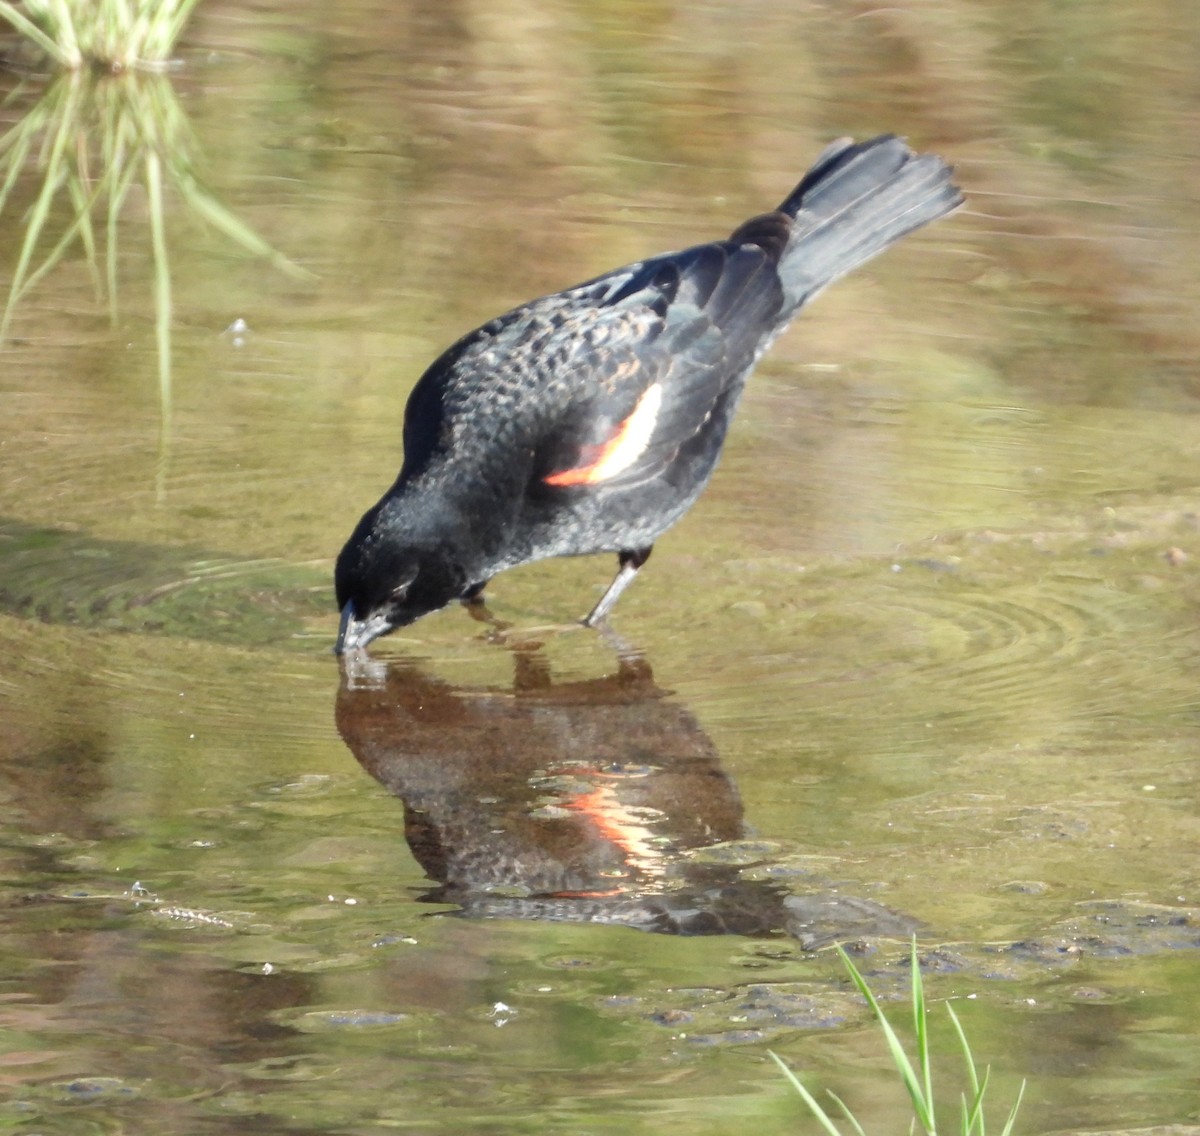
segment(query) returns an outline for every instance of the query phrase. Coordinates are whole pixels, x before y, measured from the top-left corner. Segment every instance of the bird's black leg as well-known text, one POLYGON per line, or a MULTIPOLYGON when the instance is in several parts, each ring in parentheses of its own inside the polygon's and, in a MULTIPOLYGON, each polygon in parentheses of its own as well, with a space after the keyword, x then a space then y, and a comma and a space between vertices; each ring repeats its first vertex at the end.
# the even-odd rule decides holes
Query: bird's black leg
POLYGON ((603 596, 583 621, 585 626, 594 627, 605 620, 619 597, 633 580, 639 570, 648 559, 652 551, 651 547, 634 550, 623 550, 618 553, 619 561, 619 571, 603 596))

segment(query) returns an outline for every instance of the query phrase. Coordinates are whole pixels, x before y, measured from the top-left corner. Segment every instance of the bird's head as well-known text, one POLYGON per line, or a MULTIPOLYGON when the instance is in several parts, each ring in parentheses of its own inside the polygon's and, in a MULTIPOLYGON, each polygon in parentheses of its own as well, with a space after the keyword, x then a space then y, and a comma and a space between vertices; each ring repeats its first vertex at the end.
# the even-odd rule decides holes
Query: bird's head
POLYGON ((367 514, 338 556, 335 571, 335 588, 341 618, 335 653, 340 655, 366 647, 372 641, 441 608, 463 595, 469 583, 464 573, 441 548, 411 543, 398 526, 376 508, 367 514))

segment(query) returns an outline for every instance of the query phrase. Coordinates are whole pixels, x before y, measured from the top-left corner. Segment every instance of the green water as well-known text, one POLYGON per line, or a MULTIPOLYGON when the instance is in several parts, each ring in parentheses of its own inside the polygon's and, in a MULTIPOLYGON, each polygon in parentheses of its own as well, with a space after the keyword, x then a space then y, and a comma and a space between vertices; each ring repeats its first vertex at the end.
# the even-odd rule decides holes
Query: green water
MULTIPOLYGON (((809 1132, 767 1049, 846 1098, 872 1133, 907 1128, 903 1092, 828 943, 848 938, 881 995, 901 997, 908 930, 918 930, 951 1108, 961 1085, 943 1000, 953 998, 980 1059, 992 1065, 997 1112, 1028 1079, 1019 1131, 1121 1131, 1200 1123, 1197 617, 1200 159, 1192 145, 1200 26, 1188 6, 1057 5, 517 4, 237 4, 205 0, 170 80, 204 153, 203 183, 314 279, 300 281, 240 252, 171 197, 167 220, 175 309, 169 401, 159 379, 146 199, 135 190, 122 216, 117 327, 74 253, 21 301, 0 368, 0 1130, 48 1133, 809 1132), (441 348, 498 311, 631 259, 721 233, 779 199, 831 136, 897 131, 954 162, 970 204, 823 295, 759 368, 710 491, 658 549, 613 619, 635 661, 596 634, 554 630, 589 609, 614 569, 607 558, 541 564, 503 575, 489 590, 492 612, 515 628, 506 644, 453 608, 379 643, 377 669, 338 674, 331 562, 358 516, 394 478, 407 387, 441 348)), ((37 181, 26 177, 0 221, 0 262, 11 272, 37 181)), ((2 111, 14 122, 37 88, 2 111)))

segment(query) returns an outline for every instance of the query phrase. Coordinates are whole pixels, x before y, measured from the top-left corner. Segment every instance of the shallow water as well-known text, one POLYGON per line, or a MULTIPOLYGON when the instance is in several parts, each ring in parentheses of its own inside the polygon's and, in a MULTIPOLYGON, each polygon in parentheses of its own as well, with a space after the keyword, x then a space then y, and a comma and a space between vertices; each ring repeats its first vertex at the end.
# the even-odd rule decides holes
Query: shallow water
MULTIPOLYGON (((1194 146, 1196 16, 1183 8, 1004 6, 340 5, 336 28, 316 4, 202 4, 171 80, 205 155, 205 184, 314 279, 296 280, 233 248, 174 203, 168 225, 176 314, 169 400, 158 381, 145 202, 135 194, 122 220, 120 315, 114 331, 80 258, 57 267, 23 300, 0 358, 0 693, 2 1125, 45 1132, 709 1132, 807 1130, 766 1049, 845 1097, 872 1132, 904 1109, 880 1039, 827 948, 846 938, 881 994, 902 995, 907 935, 917 929, 934 1002, 953 998, 1001 1104, 1028 1078, 1023 1132, 1193 1126, 1200 1114, 1197 621, 1198 162, 1194 146), (492 612, 516 630, 506 643, 454 608, 381 642, 376 665, 338 673, 331 561, 359 514, 394 477, 406 389, 441 346, 507 306, 634 258, 721 232, 779 199, 829 137, 886 130, 947 155, 969 195, 968 210, 910 239, 821 298, 767 359, 749 388, 718 475, 695 511, 662 541, 613 620, 626 645, 560 626, 588 609, 614 568, 601 557, 508 572, 489 589, 492 612)), ((934 1007, 949 1108, 960 1089, 947 1019, 934 1007)), ((15 264, 20 225, 0 218, 3 264, 15 264)))

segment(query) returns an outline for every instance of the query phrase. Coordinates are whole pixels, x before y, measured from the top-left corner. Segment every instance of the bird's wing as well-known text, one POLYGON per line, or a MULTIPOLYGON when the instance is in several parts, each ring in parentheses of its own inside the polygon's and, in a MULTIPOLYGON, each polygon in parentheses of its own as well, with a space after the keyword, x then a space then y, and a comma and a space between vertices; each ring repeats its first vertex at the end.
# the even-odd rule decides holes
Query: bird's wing
POLYGON ((405 422, 405 477, 419 472, 436 453, 460 450, 501 454, 527 453, 531 458, 529 489, 541 495, 604 485, 628 485, 657 475, 704 424, 723 392, 751 366, 772 330, 783 299, 772 248, 739 230, 738 239, 708 244, 636 264, 519 308, 486 324, 457 343, 429 368, 410 395, 405 422))
POLYGON ((572 358, 564 370, 570 394, 556 420, 547 422, 535 454, 531 490, 569 492, 583 487, 628 486, 659 475, 706 422, 723 393, 743 376, 755 358, 761 341, 771 328, 783 297, 773 263, 760 248, 720 242, 649 261, 611 287, 602 305, 580 313, 572 332, 572 358))

